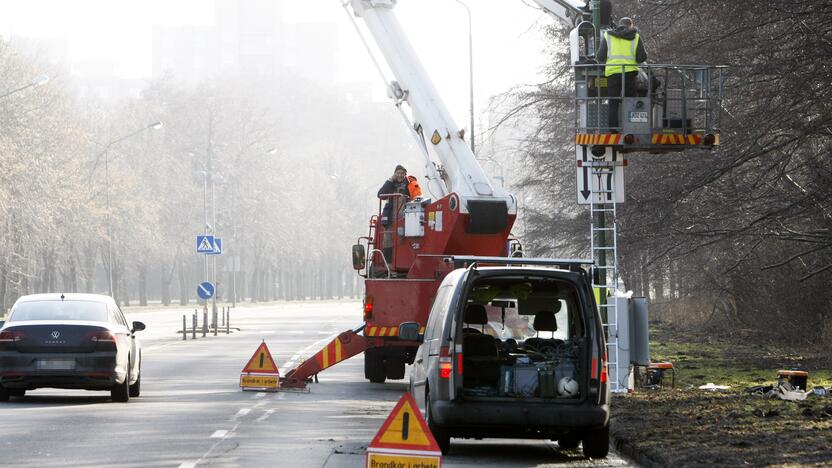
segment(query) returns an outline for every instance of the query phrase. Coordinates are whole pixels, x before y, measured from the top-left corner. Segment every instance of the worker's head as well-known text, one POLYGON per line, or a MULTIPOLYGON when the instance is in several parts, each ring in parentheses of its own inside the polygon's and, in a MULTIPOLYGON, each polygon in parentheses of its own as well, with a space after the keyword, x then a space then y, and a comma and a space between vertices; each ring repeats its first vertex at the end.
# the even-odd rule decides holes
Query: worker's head
POLYGON ((618 24, 621 27, 632 28, 634 27, 634 23, 632 19, 628 17, 621 17, 623 18, 619 19, 618 24))
POLYGON ((394 171, 394 173, 393 177, 394 181, 399 182, 403 181, 404 179, 407 175, 407 171, 405 167, 401 165, 397 165, 394 171))

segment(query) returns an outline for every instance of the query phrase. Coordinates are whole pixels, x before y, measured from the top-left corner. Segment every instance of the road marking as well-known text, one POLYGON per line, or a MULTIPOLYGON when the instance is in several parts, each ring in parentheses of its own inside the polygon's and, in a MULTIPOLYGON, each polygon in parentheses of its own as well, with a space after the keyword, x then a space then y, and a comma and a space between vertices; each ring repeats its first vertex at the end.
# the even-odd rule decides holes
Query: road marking
POLYGON ((259 392, 255 394, 253 398, 259 399, 265 397, 265 392, 259 392))
POLYGON ((333 333, 330 331, 318 331, 319 336, 320 335, 324 334, 328 334, 326 335, 333 333))
POLYGON ((217 430, 209 437, 212 438, 224 438, 228 435, 229 431, 227 430, 217 430))
POLYGON ((273 414, 275 410, 273 409, 269 409, 261 416, 256 419, 256 422, 262 422, 264 421, 273 414))
POLYGON ((242 408, 235 414, 234 418, 238 418, 244 416, 250 412, 252 410, 249 408, 242 408))
POLYGON ((241 423, 239 422, 229 431, 216 431, 214 434, 221 432, 225 433, 221 438, 210 447, 208 451, 205 452, 201 458, 189 466, 194 467, 210 456, 217 446, 221 443, 228 437, 234 433, 241 423))
POLYGON ((325 332, 319 332, 319 334, 324 333, 330 335, 306 347, 301 350, 288 361, 284 363, 282 367, 285 369, 289 369, 293 368, 297 360, 303 355, 309 355, 310 350, 319 351, 322 346, 326 343, 335 339, 338 335, 337 333, 325 332))
POLYGON ((184 462, 180 464, 178 468, 195 468, 197 464, 197 462, 184 462))

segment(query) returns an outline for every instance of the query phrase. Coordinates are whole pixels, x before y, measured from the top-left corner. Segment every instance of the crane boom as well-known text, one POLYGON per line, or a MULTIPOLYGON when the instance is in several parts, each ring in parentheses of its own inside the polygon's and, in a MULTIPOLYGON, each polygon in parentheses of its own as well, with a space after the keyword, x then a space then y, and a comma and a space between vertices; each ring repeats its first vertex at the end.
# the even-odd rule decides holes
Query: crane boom
POLYGON ((532 0, 537 4, 545 11, 553 17, 568 26, 573 27, 583 20, 590 14, 590 10, 586 7, 585 3, 578 0, 532 0))
MULTIPOLYGON (((463 134, 455 123, 393 11, 397 0, 350 0, 344 6, 351 6, 353 13, 363 20, 396 80, 390 84, 390 89, 399 106, 405 101, 411 109, 413 129, 424 142, 424 147, 431 148, 441 163, 444 183, 431 184, 431 189, 441 186, 436 196, 445 196, 453 192, 459 195, 463 202, 471 199, 504 200, 510 214, 516 213, 516 204, 513 197, 489 178, 463 139, 463 134)), ((435 172, 429 159, 428 175, 435 172)), ((464 211, 467 203, 461 203, 464 211)))

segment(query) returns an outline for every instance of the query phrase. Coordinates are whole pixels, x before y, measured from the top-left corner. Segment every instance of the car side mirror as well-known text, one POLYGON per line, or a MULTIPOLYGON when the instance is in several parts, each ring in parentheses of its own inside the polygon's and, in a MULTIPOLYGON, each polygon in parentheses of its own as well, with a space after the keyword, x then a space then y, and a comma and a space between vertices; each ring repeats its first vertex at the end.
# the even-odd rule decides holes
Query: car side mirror
POLYGON ((418 322, 404 322, 399 325, 398 329, 398 333, 399 339, 411 341, 417 341, 419 338, 419 332, 421 327, 418 322))
POLYGON ((352 245, 352 258, 353 268, 356 270, 361 270, 365 268, 366 262, 366 253, 364 245, 358 244, 352 245))
POLYGON ((139 321, 136 321, 132 322, 132 331, 134 332, 138 331, 142 331, 146 329, 146 327, 144 323, 139 321))

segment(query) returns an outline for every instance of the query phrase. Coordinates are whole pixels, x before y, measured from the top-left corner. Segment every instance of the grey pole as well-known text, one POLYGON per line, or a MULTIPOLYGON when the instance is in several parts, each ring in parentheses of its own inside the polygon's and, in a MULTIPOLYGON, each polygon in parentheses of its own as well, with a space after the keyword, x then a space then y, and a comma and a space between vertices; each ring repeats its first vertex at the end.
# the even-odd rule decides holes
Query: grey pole
POLYGON ((197 338, 196 334, 197 322, 197 312, 195 311, 192 317, 192 339, 196 339, 197 338))
POLYGON ((187 315, 183 314, 182 319, 183 327, 182 331, 183 335, 183 340, 186 341, 187 339, 187 329, 186 316, 187 315))

